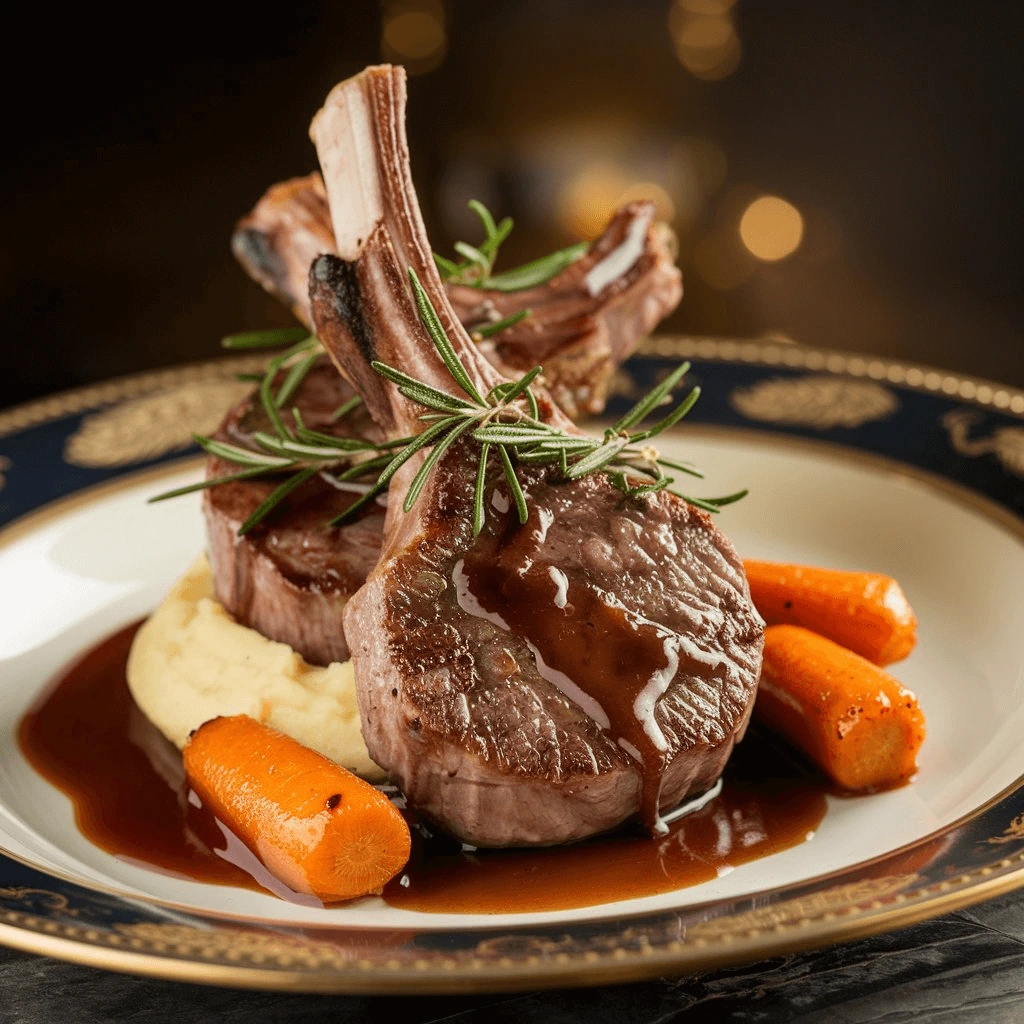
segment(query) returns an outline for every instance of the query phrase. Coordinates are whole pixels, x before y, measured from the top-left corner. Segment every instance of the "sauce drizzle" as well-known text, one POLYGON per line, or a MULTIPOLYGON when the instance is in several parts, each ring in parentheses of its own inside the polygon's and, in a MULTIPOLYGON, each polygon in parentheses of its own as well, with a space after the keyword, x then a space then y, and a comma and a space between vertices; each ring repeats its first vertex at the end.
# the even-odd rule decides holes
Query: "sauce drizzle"
MULTIPOLYGON (((446 837, 415 830, 414 854, 405 872, 386 887, 382 897, 393 907, 435 913, 508 913, 561 910, 651 895, 708 881, 750 861, 807 841, 825 814, 827 783, 753 730, 729 761, 722 794, 698 811, 670 826, 667 835, 651 840, 637 828, 571 846, 537 850, 474 851, 446 837)), ((273 881, 235 837, 190 795, 179 754, 135 706, 125 680, 125 666, 137 623, 99 643, 65 670, 29 710, 19 728, 19 743, 28 763, 72 799, 78 828, 92 843, 121 858, 180 878, 274 892, 285 898, 298 898, 273 881)))

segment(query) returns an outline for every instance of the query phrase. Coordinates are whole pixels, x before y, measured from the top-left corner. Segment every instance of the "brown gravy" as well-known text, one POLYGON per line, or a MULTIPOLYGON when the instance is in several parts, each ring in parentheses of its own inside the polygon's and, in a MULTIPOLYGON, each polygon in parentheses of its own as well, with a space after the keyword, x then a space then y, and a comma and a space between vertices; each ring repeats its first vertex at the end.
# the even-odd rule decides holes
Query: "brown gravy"
MULTIPOLYGON (((826 782, 753 730, 730 760, 722 794, 701 810, 674 824, 667 835, 656 840, 628 831, 573 846, 527 851, 469 851, 444 836, 427 836, 414 829, 414 855, 404 873, 386 887, 383 898, 394 907, 438 913, 506 913, 560 910, 656 894, 707 881, 741 864, 799 844, 813 834, 826 812, 826 782)), ((116 856, 186 879, 271 891, 287 896, 254 862, 227 830, 189 794, 179 752, 151 725, 132 700, 125 681, 125 666, 137 623, 104 640, 64 671, 26 714, 19 728, 19 744, 30 765, 72 799, 79 830, 93 843, 116 856)))

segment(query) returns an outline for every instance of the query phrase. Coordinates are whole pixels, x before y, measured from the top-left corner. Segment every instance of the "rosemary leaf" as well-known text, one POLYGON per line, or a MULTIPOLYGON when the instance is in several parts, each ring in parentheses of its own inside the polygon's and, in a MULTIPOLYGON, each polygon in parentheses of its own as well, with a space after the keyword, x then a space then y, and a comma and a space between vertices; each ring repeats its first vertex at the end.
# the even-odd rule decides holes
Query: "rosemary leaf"
POLYGON ((283 438, 287 438, 291 436, 280 415, 277 403, 273 394, 273 383, 277 373, 290 359, 307 351, 312 345, 317 344, 316 339, 308 335, 305 339, 272 359, 269 363, 266 372, 259 389, 261 404, 277 433, 283 438))
POLYGON ((470 199, 467 205, 473 211, 481 221, 485 231, 486 236, 488 240, 492 238, 496 235, 498 230, 492 215, 483 203, 475 199, 470 199))
POLYGON ((231 349, 256 349, 276 347, 302 340, 309 337, 309 331, 303 327, 288 327, 253 331, 240 333, 224 337, 221 343, 224 348, 231 349))
POLYGON ((421 449, 433 443, 435 439, 457 424, 461 417, 453 416, 438 422, 410 440, 408 444, 396 455, 392 457, 376 482, 383 488, 391 479, 400 467, 421 449))
POLYGON ((512 218, 507 216, 498 223, 497 228, 492 238, 488 240, 488 245, 493 247, 495 254, 499 246, 505 241, 512 230, 514 225, 512 218))
POLYGON ((658 462, 667 468, 676 470, 698 478, 704 479, 704 473, 697 468, 688 464, 675 461, 659 456, 658 462))
MULTIPOLYGON (((492 423, 473 431, 473 439, 478 441, 506 445, 517 445, 534 443, 551 439, 552 433, 523 426, 516 423, 492 423)), ((623 443, 627 443, 624 438, 623 443)))
POLYGON ((194 435, 194 441, 210 454, 222 459, 238 464, 254 467, 262 467, 264 471, 271 471, 286 468, 292 464, 295 460, 286 458, 278 458, 206 437, 194 435))
POLYGON ((477 326, 472 329, 471 335, 475 340, 486 339, 513 326, 532 314, 532 310, 527 308, 498 321, 477 326))
POLYGON ((675 386, 690 368, 689 362, 684 362, 617 421, 612 425, 611 430, 617 433, 625 430, 641 422, 645 417, 665 400, 675 386))
POLYGON ((299 362, 291 367, 275 399, 278 408, 282 407, 290 400, 320 357, 320 351, 312 352, 299 362))
POLYGON ((733 503, 740 500, 749 494, 749 489, 744 489, 727 496, 707 499, 709 503, 718 507, 722 507, 733 503))
POLYGON ((443 412, 456 413, 473 409, 473 405, 460 398, 426 384, 382 362, 373 361, 370 366, 379 374, 398 386, 400 390, 407 389, 410 393, 405 396, 419 403, 443 412))
POLYGON ((255 432, 252 439, 268 452, 283 457, 291 456, 295 460, 316 460, 334 462, 338 460, 339 456, 338 450, 316 445, 305 444, 291 440, 279 438, 263 432, 255 432))
POLYGON ((519 396, 528 391, 529 387, 542 371, 542 366, 536 366, 525 374, 510 387, 503 391, 501 398, 503 404, 507 405, 516 400, 519 396))
POLYGON ((540 416, 539 406, 536 397, 531 389, 528 389, 525 394, 530 410, 530 414, 533 420, 539 420, 540 416))
POLYGON ((561 453, 560 451, 546 450, 539 448, 531 448, 527 450, 517 451, 517 457, 520 463, 539 464, 549 463, 559 461, 561 453))
POLYGON ((426 390, 421 387, 410 387, 402 386, 397 389, 403 396, 418 404, 437 411, 440 415, 464 414, 469 411, 465 408, 448 402, 438 400, 434 397, 437 393, 432 389, 426 390))
POLYGON ((319 472, 319 467, 309 467, 298 472, 280 485, 260 504, 240 527, 238 531, 239 536, 243 536, 269 515, 271 511, 296 489, 301 486, 319 472))
POLYGON ((385 490, 387 485, 382 483, 378 480, 373 486, 344 511, 329 522, 329 526, 340 526, 354 518, 356 514, 373 501, 385 490))
POLYGON ((436 253, 433 253, 433 257, 443 280, 446 279, 460 275, 462 269, 459 264, 436 253))
MULTIPOLYGON (((329 447, 345 452, 356 452, 377 450, 378 446, 371 442, 357 438, 339 437, 312 430, 303 426, 296 431, 296 435, 299 441, 308 444, 329 447)), ((293 410, 293 414, 299 410, 293 410)))
POLYGON ((490 268, 490 262, 487 256, 475 247, 467 243, 459 241, 455 243, 454 247, 458 253, 471 263, 478 265, 481 269, 481 280, 485 280, 490 268))
POLYGON ((453 444, 475 421, 471 419, 467 419, 444 435, 433 447, 414 477, 407 491, 403 506, 404 512, 409 512, 420 495, 430 473, 453 444))
POLYGON ((627 438, 618 437, 606 442, 589 454, 570 465, 567 475, 569 479, 578 479, 602 468, 616 459, 629 442, 627 438))
POLYGON ((331 474, 341 481, 347 481, 359 478, 369 473, 386 468, 393 457, 390 453, 358 462, 341 473, 331 474))
POLYGON ((499 444, 497 448, 501 461, 504 473, 516 506, 520 525, 524 525, 528 519, 528 510, 525 497, 505 445, 499 444))
POLYGON ((673 426, 687 414, 693 407, 700 395, 700 388, 695 386, 679 405, 669 415, 665 417, 648 430, 632 435, 630 440, 635 443, 654 437, 673 426))
POLYGON ((718 513, 720 510, 716 504, 706 499, 702 499, 691 496, 669 488, 669 492, 684 500, 694 506, 710 513, 718 513))
POLYGON ((583 242, 566 248, 502 273, 488 277, 486 287, 505 292, 512 292, 522 290, 543 284, 558 274, 588 251, 590 244, 583 242))
POLYGON ((510 217, 505 217, 497 226, 494 234, 488 237, 480 246, 480 251, 489 258, 489 275, 497 255, 498 250, 512 230, 513 222, 510 217))
POLYGON ((362 399, 360 395, 356 394, 351 398, 336 409, 331 415, 331 422, 336 422, 346 416, 362 403, 362 399))
POLYGON ((608 470, 605 475, 613 485, 624 494, 629 495, 632 489, 626 473, 620 470, 608 470))
POLYGON ((489 456, 490 444, 485 441, 481 446, 474 490, 473 519, 472 524, 474 538, 482 531, 485 520, 485 493, 487 464, 489 456))
POLYGON ((630 488, 627 493, 631 496, 636 497, 666 489, 675 481, 670 477, 664 477, 649 484, 644 484, 630 488))
POLYGON ((441 357, 453 378, 470 398, 479 406, 487 405, 465 369, 459 360, 442 326, 435 310, 414 269, 410 266, 408 272, 411 281, 419 314, 441 357))
POLYGON ((159 494, 148 499, 146 503, 154 503, 191 493, 222 484, 254 478, 266 474, 267 470, 260 466, 237 473, 206 480, 159 494))
POLYGON ((587 452, 591 451, 601 446, 601 442, 589 437, 576 437, 564 435, 551 437, 539 443, 538 449, 555 452, 564 450, 568 454, 587 452))

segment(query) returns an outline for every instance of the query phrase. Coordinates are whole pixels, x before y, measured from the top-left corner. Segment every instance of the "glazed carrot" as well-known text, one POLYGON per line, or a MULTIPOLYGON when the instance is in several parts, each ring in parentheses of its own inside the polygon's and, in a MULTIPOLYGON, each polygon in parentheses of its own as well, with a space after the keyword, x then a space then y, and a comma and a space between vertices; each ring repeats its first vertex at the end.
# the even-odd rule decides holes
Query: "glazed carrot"
POLYGON ((410 831, 398 810, 373 786, 298 742, 244 715, 212 719, 191 735, 182 753, 189 782, 200 798, 252 851, 274 875, 297 892, 313 894, 327 903, 376 893, 406 864, 410 851, 410 831))
POLYGON ((801 627, 782 624, 766 628, 762 673, 754 712, 769 726, 781 733, 813 759, 842 787, 852 790, 889 788, 905 782, 916 772, 916 756, 925 735, 925 719, 914 694, 881 668, 830 640, 801 627))
POLYGON ((916 618, 899 584, 893 578, 873 573, 843 571, 747 559, 744 563, 754 605, 769 625, 784 623, 803 626, 831 639, 881 666, 903 660, 916 644, 916 618))

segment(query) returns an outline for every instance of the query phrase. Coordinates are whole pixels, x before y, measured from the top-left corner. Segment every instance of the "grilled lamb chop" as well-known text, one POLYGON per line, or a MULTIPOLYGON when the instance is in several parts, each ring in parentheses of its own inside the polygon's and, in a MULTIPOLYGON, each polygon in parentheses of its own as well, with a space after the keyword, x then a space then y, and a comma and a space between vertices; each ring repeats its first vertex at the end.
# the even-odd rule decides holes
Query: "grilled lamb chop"
POLYGON ((609 385, 616 369, 631 356, 640 340, 677 307, 682 295, 681 276, 673 260, 674 237, 667 225, 654 222, 654 205, 648 202, 631 202, 618 210, 588 252, 544 285, 510 293, 450 284, 447 291, 456 315, 468 328, 502 319, 528 307, 532 315, 480 344, 481 351, 503 375, 517 377, 537 364, 544 365, 544 379, 553 400, 572 417, 598 414, 604 410, 609 385))
MULTIPOLYGON (((448 293, 458 319, 472 327, 530 307, 534 315, 478 347, 504 373, 516 375, 542 361, 548 386, 557 403, 569 414, 600 412, 612 373, 631 353, 637 341, 679 302, 681 277, 671 258, 668 227, 653 223, 653 206, 634 202, 620 209, 586 254, 546 285, 512 293, 449 285, 448 293)), ((374 564, 382 516, 367 517, 355 529, 325 530, 322 523, 342 511, 347 498, 316 479, 275 512, 272 524, 240 539, 235 532, 272 489, 268 482, 244 481, 214 489, 204 503, 217 596, 239 621, 290 645, 312 663, 323 664, 348 657, 339 613, 374 564)), ((238 260, 263 287, 286 303, 303 323, 311 325, 308 283, 310 265, 319 254, 336 252, 327 200, 320 172, 273 186, 238 227, 231 243, 238 260)), ((309 422, 337 407, 352 391, 320 368, 296 397, 309 422)), ((229 414, 222 429, 231 435, 257 415, 249 399, 229 414)), ((225 475, 229 464, 211 458, 209 475, 225 475)), ((359 424, 349 419, 343 429, 359 424)))
MULTIPOLYGON (((384 518, 383 509, 376 505, 340 529, 326 524, 358 499, 358 492, 342 491, 316 476, 279 506, 274 516, 240 538, 236 532, 280 481, 251 478, 205 490, 203 503, 216 596, 237 620, 274 640, 287 643, 313 665, 348 660, 349 652, 340 618, 346 601, 363 583, 379 557, 384 518)), ((380 436, 361 407, 336 424, 330 416, 353 392, 326 357, 307 376, 293 400, 310 428, 341 436, 380 436)), ((218 439, 249 447, 256 430, 273 431, 258 402, 250 397, 231 411, 218 432, 218 439)), ((237 472, 237 466, 212 456, 207 463, 208 479, 237 472)))
MULTIPOLYGON (((546 284, 514 293, 449 284, 448 291, 455 314, 470 330, 529 308, 532 316, 479 345, 489 361, 504 375, 516 376, 542 362, 551 397, 571 416, 601 413, 614 370, 632 354, 638 342, 677 306, 682 295, 681 276, 673 261, 673 237, 667 225, 654 222, 654 206, 648 202, 632 202, 620 208, 587 253, 546 284)), ((231 243, 236 257, 252 278, 285 303, 306 326, 311 325, 307 283, 309 266, 319 254, 336 252, 322 175, 315 173, 272 186, 237 227, 231 243)))
MULTIPOLYGON (((748 722, 760 665, 763 625, 753 608, 739 557, 708 516, 664 491, 638 498, 626 498, 602 475, 569 482, 545 466, 521 472, 530 518, 521 528, 500 482, 488 488, 494 507, 479 538, 472 535, 471 504, 477 448, 457 441, 433 471, 415 507, 403 514, 402 497, 419 462, 414 457, 392 481, 380 563, 345 607, 344 622, 353 660, 364 735, 371 755, 399 781, 411 805, 463 840, 478 846, 541 845, 572 841, 609 829, 637 813, 657 832, 660 811, 712 785, 748 722)), ((380 359, 444 391, 454 384, 419 320, 405 280, 407 267, 416 271, 457 354, 483 395, 505 379, 482 357, 455 315, 431 257, 410 176, 404 129, 405 72, 388 66, 370 69, 334 89, 311 127, 325 177, 340 256, 320 256, 310 270, 311 301, 317 333, 389 437, 418 432, 420 410, 370 369, 369 359, 380 359)), ((576 429, 539 388, 542 418, 568 432, 576 429)))

